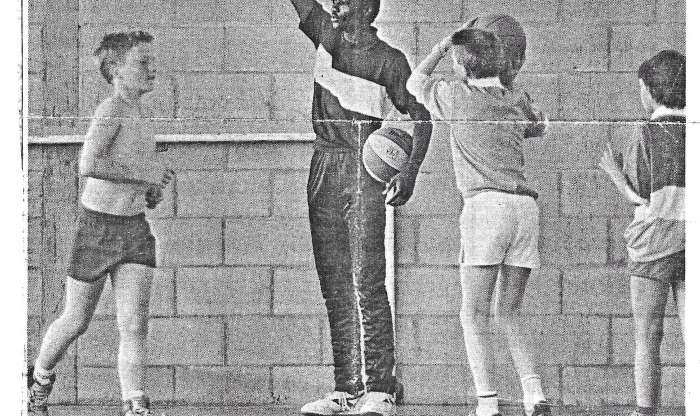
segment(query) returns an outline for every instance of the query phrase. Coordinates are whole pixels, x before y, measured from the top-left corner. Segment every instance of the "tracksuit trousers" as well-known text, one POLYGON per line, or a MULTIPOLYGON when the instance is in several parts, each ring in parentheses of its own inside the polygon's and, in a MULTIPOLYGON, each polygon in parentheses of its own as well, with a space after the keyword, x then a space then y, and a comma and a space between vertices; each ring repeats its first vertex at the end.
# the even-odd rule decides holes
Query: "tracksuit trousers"
POLYGON ((347 149, 316 149, 313 155, 307 189, 311 234, 316 267, 329 319, 335 370, 335 389, 354 395, 364 390, 362 375, 362 347, 364 354, 367 391, 393 393, 394 341, 391 311, 385 285, 385 260, 384 241, 385 221, 384 186, 368 175, 357 152, 347 149), (361 324, 364 331, 364 346, 361 337, 361 324))

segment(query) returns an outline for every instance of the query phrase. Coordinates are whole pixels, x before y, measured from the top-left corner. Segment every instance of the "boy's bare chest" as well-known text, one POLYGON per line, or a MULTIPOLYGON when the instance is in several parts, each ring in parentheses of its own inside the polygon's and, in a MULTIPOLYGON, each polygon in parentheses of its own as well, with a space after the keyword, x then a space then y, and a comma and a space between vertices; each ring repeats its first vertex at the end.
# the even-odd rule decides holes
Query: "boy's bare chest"
POLYGON ((136 114, 125 117, 121 120, 119 131, 112 145, 112 151, 121 155, 145 155, 155 151, 156 145, 152 122, 136 114))

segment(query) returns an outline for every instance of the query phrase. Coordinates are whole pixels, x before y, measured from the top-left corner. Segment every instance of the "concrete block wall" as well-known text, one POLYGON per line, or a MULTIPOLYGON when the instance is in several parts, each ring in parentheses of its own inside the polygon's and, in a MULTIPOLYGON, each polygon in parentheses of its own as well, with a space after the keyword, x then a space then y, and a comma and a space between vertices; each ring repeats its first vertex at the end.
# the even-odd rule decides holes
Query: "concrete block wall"
MULTIPOLYGON (((161 207, 150 216, 159 241, 159 267, 154 284, 152 306, 150 382, 156 400, 189 403, 244 403, 301 402, 330 388, 332 371, 328 330, 311 257, 304 189, 311 148, 305 141, 197 143, 199 134, 309 133, 313 48, 296 27, 294 11, 287 1, 79 0, 31 0, 29 5, 29 132, 36 137, 84 133, 88 116, 108 91, 90 56, 103 33, 124 28, 144 28, 155 35, 159 75, 156 91, 148 97, 160 133, 188 135, 187 143, 169 143, 168 155, 179 174, 161 207)), ((563 404, 625 404, 633 402, 631 320, 622 233, 631 213, 596 166, 606 140, 620 145, 635 134, 634 120, 644 118, 638 99, 636 68, 642 60, 663 48, 685 49, 685 2, 674 0, 517 0, 498 2, 479 0, 403 1, 385 0, 377 24, 381 35, 406 52, 413 63, 425 56, 433 44, 470 17, 487 12, 508 12, 521 21, 528 35, 527 62, 517 80, 548 113, 553 123, 549 136, 526 143, 528 178, 540 193, 543 268, 532 275, 525 307, 529 328, 537 337, 548 394, 563 404)), ((457 221, 462 202, 455 188, 445 125, 438 125, 412 202, 397 211, 397 370, 405 385, 409 403, 464 403, 473 391, 458 320, 460 296, 457 256, 459 248, 457 221)), ((29 356, 34 357, 40 336, 62 307, 63 277, 80 187, 75 165, 79 145, 31 144, 29 151, 29 356)), ((67 404, 118 401, 115 364, 116 338, 109 290, 88 333, 73 347, 59 369, 62 378, 53 399, 67 404)), ((678 320, 670 306, 662 358, 665 386, 683 386, 683 358, 678 320)), ((501 396, 518 401, 518 384, 506 350, 500 346, 499 361, 503 363, 501 396)), ((666 389, 664 405, 681 405, 683 397, 666 389)))

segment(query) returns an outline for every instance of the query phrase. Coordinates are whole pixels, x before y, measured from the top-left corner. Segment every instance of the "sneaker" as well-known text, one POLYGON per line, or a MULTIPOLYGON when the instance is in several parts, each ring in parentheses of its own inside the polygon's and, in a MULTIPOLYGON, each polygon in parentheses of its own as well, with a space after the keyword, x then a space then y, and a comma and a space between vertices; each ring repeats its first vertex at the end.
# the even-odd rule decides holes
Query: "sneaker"
POLYGON ((27 375, 27 380, 29 392, 28 396, 28 414, 35 416, 48 416, 48 398, 52 390, 56 378, 55 374, 50 377, 48 384, 43 385, 37 382, 34 377, 34 367, 29 367, 27 375))
POLYGON ((394 396, 383 392, 369 392, 364 395, 358 414, 365 416, 392 416, 396 414, 396 408, 394 396))
POLYGON ((120 416, 155 416, 155 414, 150 411, 150 401, 146 396, 135 399, 123 401, 120 416))
POLYGON ((354 396, 345 392, 336 391, 326 394, 324 398, 305 404, 300 411, 303 415, 311 416, 342 415, 355 414, 355 406, 359 400, 359 396, 354 396))
MULTIPOLYGON (((538 403, 534 405, 534 410, 531 416, 551 416, 551 403, 548 401, 543 401, 538 403)), ((524 411, 523 413, 524 416, 529 416, 524 411)))

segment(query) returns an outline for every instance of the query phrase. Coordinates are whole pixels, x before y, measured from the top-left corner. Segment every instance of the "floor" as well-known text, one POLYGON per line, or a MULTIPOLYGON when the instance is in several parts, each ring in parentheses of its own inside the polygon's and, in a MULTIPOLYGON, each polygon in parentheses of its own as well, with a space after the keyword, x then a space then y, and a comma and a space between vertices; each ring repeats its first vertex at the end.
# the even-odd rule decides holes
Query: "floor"
MULTIPOLYGON (((154 409, 156 416, 227 416, 231 415, 244 416, 276 416, 299 415, 297 407, 282 406, 218 407, 191 407, 184 406, 180 407, 163 408, 159 407, 154 409)), ((469 408, 462 406, 406 406, 398 406, 397 416, 466 416, 469 408)), ((50 410, 51 416, 115 416, 119 415, 117 407, 103 406, 53 406, 50 410)), ((595 408, 589 409, 565 407, 555 409, 554 416, 629 416, 631 409, 624 407, 595 408)), ((521 416, 520 409, 516 407, 502 407, 503 416, 521 416)), ((659 415, 668 416, 685 416, 684 409, 666 409, 659 415)))

